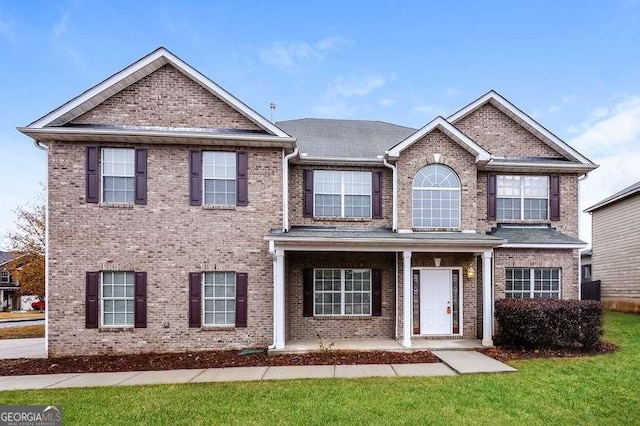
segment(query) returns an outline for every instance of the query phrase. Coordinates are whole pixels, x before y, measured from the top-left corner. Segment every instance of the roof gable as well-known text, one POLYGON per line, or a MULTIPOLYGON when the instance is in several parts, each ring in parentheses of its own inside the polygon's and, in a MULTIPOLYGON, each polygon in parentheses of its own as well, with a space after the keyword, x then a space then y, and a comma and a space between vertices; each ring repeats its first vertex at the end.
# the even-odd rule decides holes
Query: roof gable
POLYGON ((71 100, 39 119, 28 125, 26 129, 37 129, 61 126, 85 114, 124 89, 146 77, 168 64, 179 71, 233 109, 237 111, 260 128, 275 136, 286 138, 290 136, 208 78, 167 50, 161 47, 71 100))
POLYGON ((476 162, 488 162, 491 158, 490 152, 488 152, 442 117, 438 117, 390 149, 388 152, 389 157, 398 158, 403 151, 420 140, 429 133, 437 129, 441 131, 450 138, 476 157, 476 162))
POLYGON ((589 165, 594 165, 592 162, 530 117, 510 102, 495 91, 491 90, 486 94, 476 100, 448 117, 449 121, 454 124, 486 104, 490 102, 495 107, 504 113, 517 123, 537 137, 556 151, 564 156, 568 159, 589 165))

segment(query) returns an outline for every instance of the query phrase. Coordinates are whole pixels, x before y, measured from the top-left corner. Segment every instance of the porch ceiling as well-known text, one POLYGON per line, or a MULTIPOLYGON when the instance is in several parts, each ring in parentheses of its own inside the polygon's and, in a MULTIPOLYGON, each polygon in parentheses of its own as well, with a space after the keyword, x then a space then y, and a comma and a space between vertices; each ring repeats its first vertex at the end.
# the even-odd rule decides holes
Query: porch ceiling
POLYGON ((408 250, 415 251, 474 252, 488 250, 503 244, 505 240, 499 237, 484 234, 456 232, 423 232, 397 233, 387 229, 375 229, 369 230, 328 227, 292 227, 290 231, 286 233, 279 230, 273 230, 270 235, 266 236, 265 240, 272 241, 280 247, 288 250, 307 251, 319 250, 336 251, 401 251, 408 250))

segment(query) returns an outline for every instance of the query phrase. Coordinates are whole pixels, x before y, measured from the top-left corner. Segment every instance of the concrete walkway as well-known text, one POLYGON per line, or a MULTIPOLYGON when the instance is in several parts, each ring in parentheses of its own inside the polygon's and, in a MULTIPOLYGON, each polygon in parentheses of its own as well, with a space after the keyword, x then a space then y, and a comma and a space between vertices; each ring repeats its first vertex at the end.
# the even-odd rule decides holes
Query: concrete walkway
POLYGON ((430 363, 428 364, 387 364, 363 365, 295 366, 255 367, 244 367, 180 370, 129 372, 37 375, 25 376, 10 376, 0 377, 0 391, 34 389, 46 389, 90 387, 189 383, 274 380, 303 379, 359 378, 366 377, 396 377, 455 376, 456 372, 442 363, 430 363))
POLYGON ((0 359, 36 358, 46 358, 46 354, 44 338, 32 338, 28 339, 6 339, 0 340, 0 359))
POLYGON ((481 353, 473 351, 466 351, 453 350, 449 351, 433 351, 432 353, 436 356, 443 362, 460 374, 483 373, 517 372, 516 369, 481 353))

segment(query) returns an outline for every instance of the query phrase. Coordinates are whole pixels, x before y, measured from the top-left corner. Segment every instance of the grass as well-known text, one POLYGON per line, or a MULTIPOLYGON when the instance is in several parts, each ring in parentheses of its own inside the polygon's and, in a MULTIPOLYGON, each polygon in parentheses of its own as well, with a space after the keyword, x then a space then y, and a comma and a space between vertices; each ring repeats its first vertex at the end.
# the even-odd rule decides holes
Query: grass
POLYGON ((15 327, 5 328, 0 328, 0 340, 5 339, 13 339, 36 338, 45 337, 45 327, 44 323, 39 325, 31 325, 15 327))
POLYGON ((35 318, 44 320, 45 316, 43 312, 35 312, 31 311, 29 312, 0 312, 0 320, 21 319, 27 318, 31 319, 35 318))
POLYGON ((606 339, 620 345, 620 351, 614 354, 577 359, 542 359, 513 362, 520 372, 513 374, 484 375, 426 378, 393 378, 285 381, 151 386, 0 392, 0 404, 59 404, 63 406, 65 424, 243 424, 300 424, 315 425, 338 424, 481 424, 554 425, 571 424, 640 424, 640 395, 637 391, 640 380, 640 315, 608 312, 605 318, 606 339))

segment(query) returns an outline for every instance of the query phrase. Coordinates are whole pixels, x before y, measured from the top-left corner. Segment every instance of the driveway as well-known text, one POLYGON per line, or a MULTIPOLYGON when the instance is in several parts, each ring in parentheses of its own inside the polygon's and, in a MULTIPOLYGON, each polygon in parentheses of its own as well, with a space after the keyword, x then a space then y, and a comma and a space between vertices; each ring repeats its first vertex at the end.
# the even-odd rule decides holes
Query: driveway
POLYGON ((5 320, 0 322, 0 328, 7 328, 25 326, 36 325, 40 325, 45 323, 44 319, 38 319, 34 320, 27 320, 7 321, 5 320))
POLYGON ((45 347, 45 338, 31 338, 29 339, 8 339, 0 340, 0 359, 34 358, 46 358, 45 347))

